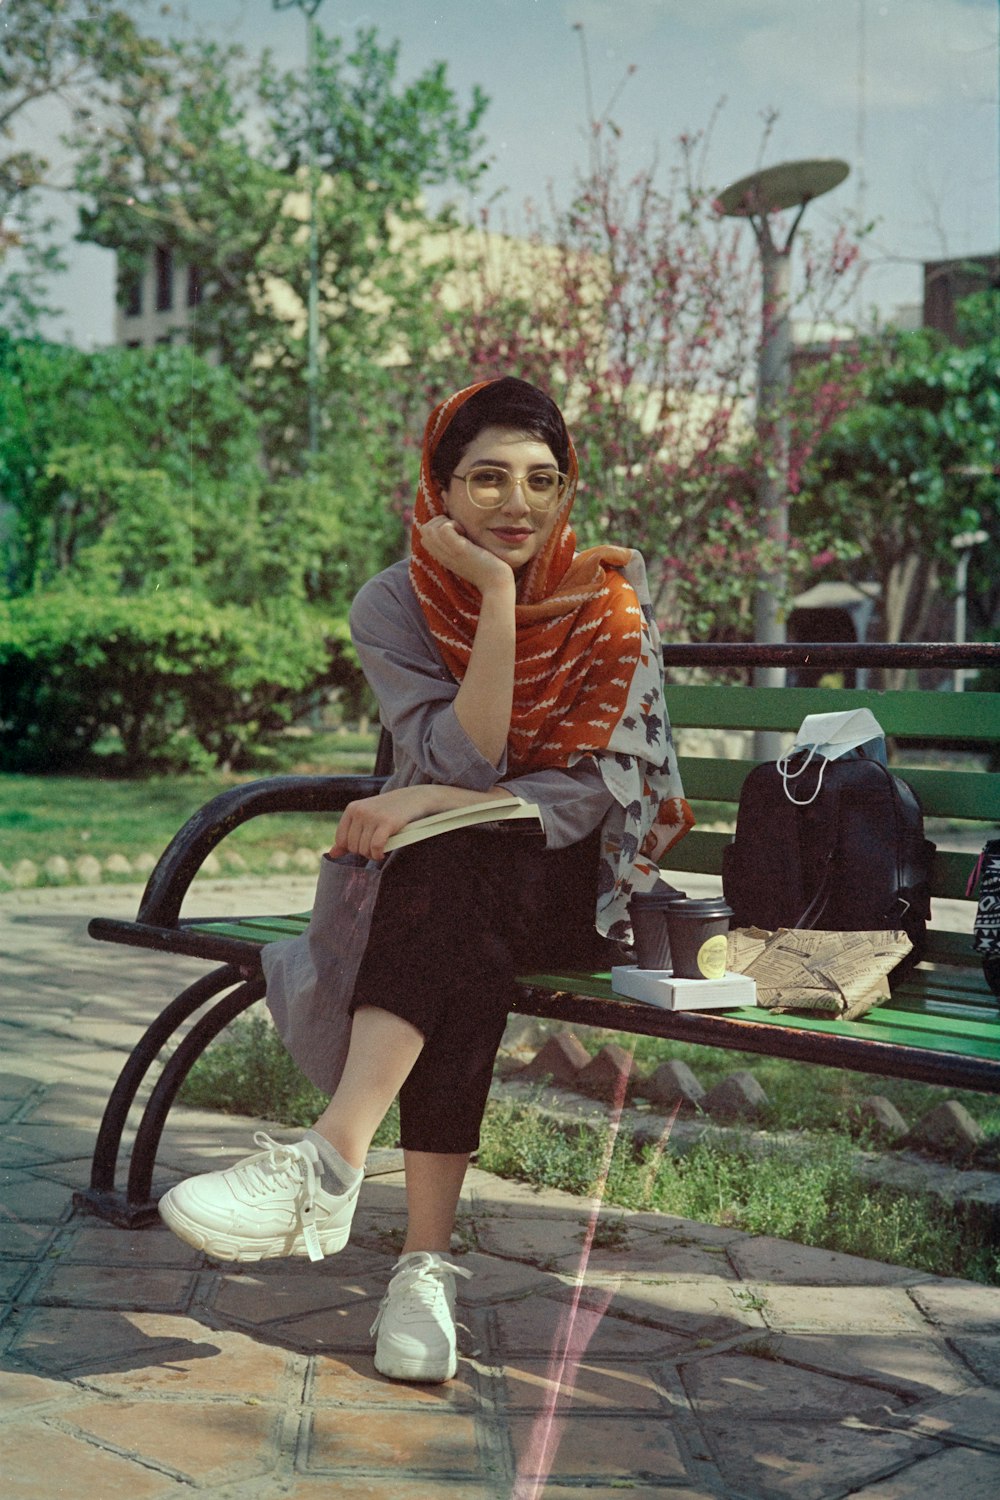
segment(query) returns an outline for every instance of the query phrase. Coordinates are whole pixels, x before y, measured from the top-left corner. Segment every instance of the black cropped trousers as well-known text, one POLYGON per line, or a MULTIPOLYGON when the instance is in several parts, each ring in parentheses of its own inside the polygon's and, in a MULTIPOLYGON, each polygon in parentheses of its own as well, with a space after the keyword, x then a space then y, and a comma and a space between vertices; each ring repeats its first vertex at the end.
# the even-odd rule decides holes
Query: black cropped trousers
POLYGON ((536 969, 605 967, 618 957, 618 946, 599 938, 594 927, 598 874, 599 834, 562 849, 547 849, 538 835, 496 827, 459 830, 396 851, 382 872, 369 938, 356 982, 351 1010, 368 1004, 405 1018, 421 1032, 425 1044, 400 1093, 401 1146, 421 1152, 460 1153, 476 1151, 495 1059, 513 1001, 515 975, 536 969))

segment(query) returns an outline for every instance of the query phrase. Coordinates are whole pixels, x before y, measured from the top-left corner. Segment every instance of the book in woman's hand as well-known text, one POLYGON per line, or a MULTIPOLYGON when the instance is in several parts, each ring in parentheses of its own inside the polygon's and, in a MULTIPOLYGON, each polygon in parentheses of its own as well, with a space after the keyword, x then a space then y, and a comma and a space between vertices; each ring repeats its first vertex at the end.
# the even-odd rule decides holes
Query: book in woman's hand
POLYGON ((538 806, 510 796, 503 796, 486 801, 446 810, 414 820, 386 840, 384 849, 389 852, 437 835, 472 826, 520 820, 529 820, 529 831, 542 831, 542 822, 538 806), (534 820, 535 828, 530 829, 530 820, 534 820))

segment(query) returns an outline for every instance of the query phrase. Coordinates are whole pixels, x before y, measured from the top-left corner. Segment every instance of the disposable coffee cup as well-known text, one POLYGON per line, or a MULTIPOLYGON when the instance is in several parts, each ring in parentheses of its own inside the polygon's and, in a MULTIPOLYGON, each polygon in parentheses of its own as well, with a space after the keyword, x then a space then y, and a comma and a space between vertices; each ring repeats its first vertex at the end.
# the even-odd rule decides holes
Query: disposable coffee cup
POLYGON ((629 911, 638 966, 644 969, 667 970, 671 969, 671 948, 667 913, 672 904, 686 900, 684 893, 660 881, 654 890, 647 892, 636 892, 630 898, 629 911))
POLYGON ((723 897, 689 898, 671 904, 666 910, 674 978, 701 979, 721 979, 726 971, 728 934, 732 911, 723 897))

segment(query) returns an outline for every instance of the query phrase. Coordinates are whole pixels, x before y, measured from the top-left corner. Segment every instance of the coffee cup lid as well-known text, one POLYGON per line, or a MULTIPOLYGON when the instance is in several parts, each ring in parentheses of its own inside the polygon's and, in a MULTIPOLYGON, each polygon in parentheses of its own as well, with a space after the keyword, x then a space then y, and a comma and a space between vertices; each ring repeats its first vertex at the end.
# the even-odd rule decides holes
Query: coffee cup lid
POLYGON ((682 917, 688 917, 702 919, 718 916, 733 916, 732 909, 727 902, 724 897, 706 897, 704 898, 686 898, 682 905, 678 905, 676 914, 682 917))
POLYGON ((634 892, 630 898, 629 905, 633 905, 654 908, 663 908, 683 900, 687 900, 685 893, 674 888, 661 881, 654 889, 647 892, 634 892))

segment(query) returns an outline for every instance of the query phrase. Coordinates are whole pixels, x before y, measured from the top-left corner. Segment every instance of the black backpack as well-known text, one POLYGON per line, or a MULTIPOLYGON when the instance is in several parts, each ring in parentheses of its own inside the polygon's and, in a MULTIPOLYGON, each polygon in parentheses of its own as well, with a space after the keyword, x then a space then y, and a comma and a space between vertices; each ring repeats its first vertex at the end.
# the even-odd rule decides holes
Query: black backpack
POLYGON ((930 912, 929 877, 935 846, 924 837, 922 810, 915 791, 876 760, 855 757, 804 762, 806 750, 790 757, 786 771, 794 772, 794 803, 786 793, 782 772, 773 761, 756 766, 745 779, 740 798, 735 838, 723 853, 723 890, 733 912, 733 927, 800 928, 840 931, 905 930, 915 946, 906 966, 918 960, 930 912))

